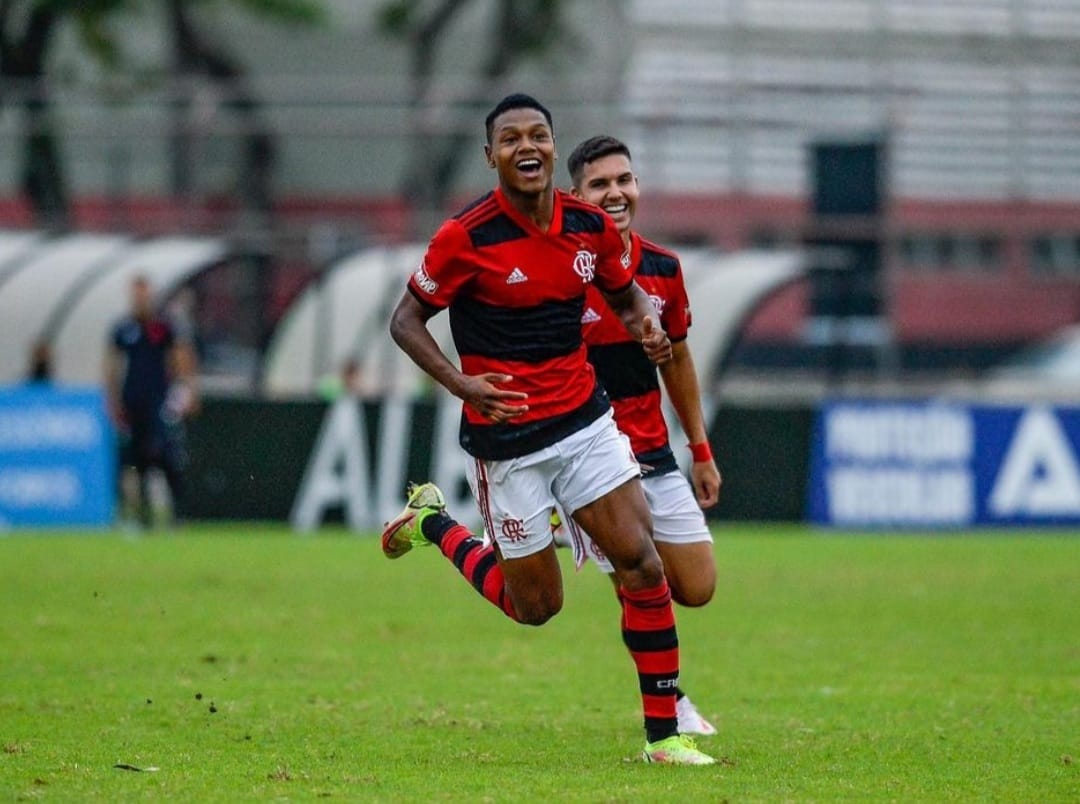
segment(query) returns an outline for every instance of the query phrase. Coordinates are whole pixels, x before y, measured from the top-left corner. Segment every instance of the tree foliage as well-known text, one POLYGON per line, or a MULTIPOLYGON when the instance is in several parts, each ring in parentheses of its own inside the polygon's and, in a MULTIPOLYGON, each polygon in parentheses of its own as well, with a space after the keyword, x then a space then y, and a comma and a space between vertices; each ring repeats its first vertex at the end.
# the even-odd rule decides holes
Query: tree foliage
MULTIPOLYGON (((155 0, 0 0, 0 111, 6 105, 18 105, 24 109, 22 190, 43 223, 59 226, 66 225, 69 216, 67 192, 47 78, 51 49, 60 26, 72 26, 83 49, 105 70, 119 72, 128 66, 123 32, 133 16, 148 12, 155 0)), ((181 72, 228 84, 227 90, 240 99, 234 108, 253 117, 259 102, 242 83, 243 69, 226 47, 211 42, 193 20, 200 8, 233 6, 258 17, 285 24, 312 24, 325 18, 321 0, 169 0, 168 36, 174 43, 172 64, 164 65, 162 72, 176 78, 181 72)), ((261 131, 256 144, 248 144, 248 156, 266 162, 261 156, 272 150, 267 131, 261 131)), ((250 203, 265 195, 265 187, 251 191, 250 203)))
MULTIPOLYGON (((413 143, 402 185, 403 192, 420 210, 439 210, 445 205, 452 190, 472 135, 459 130, 448 133, 425 131, 422 121, 426 109, 432 102, 432 91, 441 47, 446 44, 451 25, 466 8, 475 5, 474 0, 388 0, 377 7, 376 24, 384 33, 399 40, 409 49, 411 64, 410 70, 413 143)), ((524 61, 549 54, 558 42, 572 43, 574 37, 566 22, 568 0, 495 0, 491 7, 486 35, 478 45, 484 52, 468 97, 461 100, 466 105, 482 108, 491 102, 491 95, 511 72, 524 61)))

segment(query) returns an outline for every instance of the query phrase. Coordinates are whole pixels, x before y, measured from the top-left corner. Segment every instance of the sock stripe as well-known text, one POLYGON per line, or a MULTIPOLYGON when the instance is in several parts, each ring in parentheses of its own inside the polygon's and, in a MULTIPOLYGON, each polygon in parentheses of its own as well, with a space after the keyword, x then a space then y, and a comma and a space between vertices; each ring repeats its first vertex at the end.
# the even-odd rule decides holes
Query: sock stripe
POLYGON ((506 594, 504 585, 498 590, 497 597, 497 606, 509 617, 514 621, 518 620, 517 615, 512 603, 506 594))
POLYGON ((451 560, 457 570, 463 573, 465 572, 465 564, 468 557, 475 549, 475 545, 471 543, 475 541, 473 538, 465 538, 455 547, 451 560))
MULTIPOLYGON (((436 543, 444 556, 452 561, 461 545, 469 541, 472 535, 467 529, 447 517, 451 524, 442 534, 436 543)), ((430 535, 425 532, 425 534, 430 540, 430 535)), ((431 517, 423 523, 426 525, 431 517)))
POLYGON ((473 586, 479 593, 483 595, 486 578, 497 563, 497 561, 493 551, 489 550, 484 554, 479 556, 472 571, 470 580, 473 586))
POLYGON ((421 525, 421 530, 423 534, 428 540, 437 545, 441 545, 442 540, 447 534, 457 523, 443 511, 431 514, 424 519, 421 525))
POLYGON ((677 717, 657 716, 648 716, 644 717, 647 742, 655 742, 677 734, 678 732, 677 717))
POLYGON ((678 640, 676 626, 672 625, 661 630, 648 630, 624 629, 623 634, 624 643, 632 651, 646 653, 666 651, 678 647, 678 640))
POLYGON ((676 692, 678 681, 678 668, 655 672, 649 672, 639 667, 639 690, 644 695, 668 696, 676 692))
POLYGON ((621 586, 618 592, 621 599, 631 602, 639 608, 663 607, 671 598, 670 589, 666 582, 657 587, 634 591, 629 590, 621 586))
POLYGON ((631 651, 635 656, 636 665, 641 673, 654 674, 668 674, 673 673, 678 674, 679 664, 679 656, 677 647, 666 651, 649 652, 631 651))
POLYGON ((645 718, 672 719, 677 723, 677 716, 675 715, 673 702, 674 698, 670 695, 662 695, 642 694, 642 698, 644 709, 645 718))

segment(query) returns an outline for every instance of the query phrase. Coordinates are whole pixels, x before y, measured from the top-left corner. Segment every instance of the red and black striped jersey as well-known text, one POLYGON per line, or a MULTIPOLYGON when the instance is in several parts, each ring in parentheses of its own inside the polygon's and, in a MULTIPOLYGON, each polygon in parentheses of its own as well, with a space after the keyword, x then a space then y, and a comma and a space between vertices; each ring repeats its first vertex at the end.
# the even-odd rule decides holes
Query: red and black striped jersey
MULTIPOLYGON (((619 429, 629 437, 636 457, 648 473, 670 471, 676 467, 661 406, 661 394, 657 369, 646 356, 641 346, 629 333, 618 316, 608 307, 600 293, 590 288, 582 321, 583 336, 598 379, 609 395, 619 429)), ((685 340, 691 321, 691 314, 680 262, 676 254, 631 232, 631 264, 636 281, 650 297, 660 316, 660 322, 672 342, 685 340)))
POLYGON ((422 303, 436 309, 449 308, 451 330, 465 375, 499 372, 514 378, 502 388, 527 393, 528 412, 504 424, 493 424, 466 404, 463 409, 460 443, 470 455, 487 459, 507 459, 542 449, 589 424, 609 408, 608 398, 597 382, 582 340, 581 322, 586 290, 594 283, 612 292, 627 288, 633 276, 623 262, 623 243, 613 222, 603 210, 556 189, 552 222, 546 233, 513 207, 498 188, 485 195, 439 227, 429 245, 423 261, 408 282, 409 291, 422 303))

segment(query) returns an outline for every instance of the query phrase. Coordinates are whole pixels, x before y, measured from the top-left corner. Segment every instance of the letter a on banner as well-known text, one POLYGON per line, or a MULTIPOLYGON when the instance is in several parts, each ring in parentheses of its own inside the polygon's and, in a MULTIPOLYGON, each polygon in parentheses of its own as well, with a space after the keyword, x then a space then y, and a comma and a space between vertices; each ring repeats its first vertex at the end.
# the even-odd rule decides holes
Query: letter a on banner
POLYGON ((369 473, 363 445, 367 443, 356 400, 346 397, 337 401, 327 413, 317 440, 314 453, 308 464, 290 516, 291 525, 299 531, 311 531, 321 523, 326 508, 339 505, 344 508, 346 521, 350 528, 358 530, 366 526, 366 513, 369 508, 369 473))
POLYGON ((994 515, 1002 517, 1025 516, 1045 517, 1080 514, 1080 470, 1068 439, 1060 423, 1052 410, 1044 407, 1035 407, 1024 412, 1006 454, 989 499, 989 508, 994 515))

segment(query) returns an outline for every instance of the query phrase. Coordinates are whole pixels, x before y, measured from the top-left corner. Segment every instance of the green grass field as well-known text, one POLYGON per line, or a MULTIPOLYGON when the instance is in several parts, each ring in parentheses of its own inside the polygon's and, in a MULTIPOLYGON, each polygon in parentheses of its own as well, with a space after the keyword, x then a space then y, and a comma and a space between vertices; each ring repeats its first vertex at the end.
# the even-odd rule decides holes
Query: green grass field
POLYGON ((856 537, 763 527, 718 530, 720 585, 715 601, 704 610, 679 610, 684 686, 722 731, 699 742, 723 762, 708 768, 658 768, 636 760, 643 741, 635 676, 618 634, 618 610, 608 584, 591 568, 567 575, 566 609, 542 629, 517 627, 481 600, 434 550, 421 550, 395 563, 382 559, 375 540, 330 531, 308 539, 263 526, 227 526, 133 539, 115 535, 11 535, 0 538, 0 800, 231 800, 696 802, 733 801, 1080 801, 1080 537, 1065 534, 856 537))

